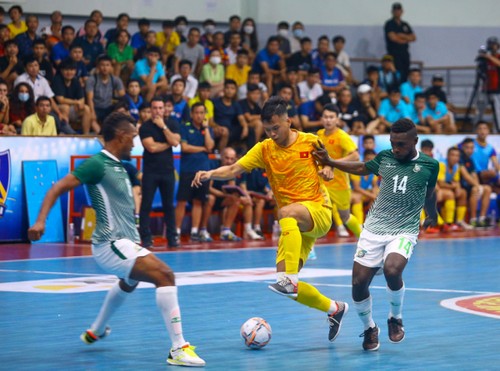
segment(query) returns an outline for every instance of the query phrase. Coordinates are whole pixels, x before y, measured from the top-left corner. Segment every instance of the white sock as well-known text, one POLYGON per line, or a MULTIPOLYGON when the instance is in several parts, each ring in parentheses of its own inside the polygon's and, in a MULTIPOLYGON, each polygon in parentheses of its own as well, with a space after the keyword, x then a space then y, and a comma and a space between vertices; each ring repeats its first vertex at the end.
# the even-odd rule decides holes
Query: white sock
POLYGON ((354 306, 357 312, 359 317, 363 323, 364 325, 364 329, 366 330, 370 328, 375 326, 375 324, 372 317, 372 299, 371 294, 369 297, 359 302, 354 301, 354 306))
POLYGON ((192 227, 191 230, 191 234, 197 234, 198 232, 198 228, 196 227, 192 227))
POLYGON ((388 287, 386 288, 387 290, 390 306, 389 318, 393 317, 397 319, 401 319, 402 317, 402 309, 404 296, 405 292, 405 288, 404 283, 402 287, 402 288, 397 291, 393 291, 388 287))
POLYGON ((261 231, 261 227, 260 224, 255 224, 253 227, 254 230, 257 231, 261 231))
POLYGON ((328 312, 328 314, 332 314, 336 313, 338 309, 338 306, 336 302, 337 301, 331 300, 330 306, 328 312))
POLYGON ((122 304, 129 294, 121 289, 118 281, 108 292, 97 317, 90 329, 98 336, 104 333, 109 319, 113 314, 122 304))
POLYGON ((246 223, 245 222, 244 227, 245 232, 249 232, 252 231, 252 227, 251 223, 246 223))
POLYGON ((181 317, 177 296, 177 286, 165 286, 156 288, 156 301, 157 305, 160 310, 168 331, 172 344, 172 349, 178 349, 187 343, 183 337, 181 317))
POLYGON ((178 236, 179 235, 180 237, 181 233, 181 229, 180 228, 176 228, 176 232, 178 236))
POLYGON ((285 276, 289 278, 294 284, 297 284, 299 280, 298 278, 298 274, 285 274, 285 276))

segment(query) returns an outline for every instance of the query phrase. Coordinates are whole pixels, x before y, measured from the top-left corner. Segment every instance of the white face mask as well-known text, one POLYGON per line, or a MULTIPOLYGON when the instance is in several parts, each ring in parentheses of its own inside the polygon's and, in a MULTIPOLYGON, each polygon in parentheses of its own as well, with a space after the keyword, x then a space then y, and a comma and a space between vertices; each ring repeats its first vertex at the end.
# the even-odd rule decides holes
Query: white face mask
POLYGON ((288 30, 286 29, 279 29, 278 31, 278 35, 284 37, 288 37, 288 30))
POLYGON ((254 27, 250 25, 247 25, 246 27, 245 25, 243 29, 246 34, 252 34, 254 31, 254 27))
POLYGON ((333 97, 331 99, 331 103, 334 104, 338 103, 337 102, 337 98, 333 97))
POLYGON ((186 31, 187 27, 187 25, 181 24, 180 24, 176 26, 176 30, 180 33, 184 33, 186 31))
POLYGON ((209 58, 211 59, 209 60, 211 64, 215 65, 220 64, 222 59, 221 58, 221 57, 214 56, 209 58))
POLYGON ((213 25, 206 25, 204 29, 207 34, 213 34, 215 30, 215 26, 213 25))

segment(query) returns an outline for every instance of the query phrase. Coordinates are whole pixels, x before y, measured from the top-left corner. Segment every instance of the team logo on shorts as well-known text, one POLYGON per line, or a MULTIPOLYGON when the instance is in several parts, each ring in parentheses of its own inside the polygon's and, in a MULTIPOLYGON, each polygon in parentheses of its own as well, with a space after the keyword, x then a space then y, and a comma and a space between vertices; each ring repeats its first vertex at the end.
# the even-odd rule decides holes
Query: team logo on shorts
POLYGON ((500 295, 496 294, 485 294, 481 295, 476 295, 442 300, 441 305, 446 308, 466 313, 500 319, 500 295))
POLYGON ((421 171, 421 166, 417 164, 416 163, 413 169, 413 172, 417 173, 421 171))
POLYGON ((367 251, 363 249, 358 249, 356 253, 356 256, 360 258, 364 257, 366 255, 367 251))

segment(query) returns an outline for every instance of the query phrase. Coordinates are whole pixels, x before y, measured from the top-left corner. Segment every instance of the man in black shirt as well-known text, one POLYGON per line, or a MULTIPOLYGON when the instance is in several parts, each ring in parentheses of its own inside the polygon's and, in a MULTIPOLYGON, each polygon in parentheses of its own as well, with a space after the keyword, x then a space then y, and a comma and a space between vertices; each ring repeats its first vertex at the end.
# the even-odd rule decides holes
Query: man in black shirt
POLYGON ((175 210, 173 204, 175 180, 172 148, 180 143, 180 130, 179 123, 173 118, 164 119, 165 104, 160 97, 154 97, 151 102, 152 119, 140 126, 139 134, 144 148, 143 159, 142 198, 140 213, 140 226, 139 230, 142 242, 144 247, 151 247, 153 243, 150 228, 150 213, 155 193, 159 187, 161 197, 165 223, 167 228, 166 235, 169 247, 177 247, 175 223, 175 210))
POLYGON ((409 70, 410 62, 409 43, 416 41, 416 37, 410 25, 406 22, 402 21, 401 17, 403 13, 403 9, 401 3, 394 3, 392 6, 392 13, 393 17, 385 23, 384 29, 387 53, 393 56, 396 68, 401 74, 402 83, 406 81, 409 70))
POLYGON ((40 69, 40 74, 47 79, 49 83, 52 83, 54 75, 53 73, 52 64, 45 57, 47 53, 47 49, 45 43, 45 41, 41 39, 38 39, 33 42, 33 55, 39 63, 40 69))
POLYGON ((300 44, 301 50, 294 53, 286 60, 287 67, 295 67, 299 71, 299 75, 304 79, 307 75, 307 73, 312 66, 312 59, 311 55, 312 47, 312 42, 309 37, 305 37, 300 40, 300 44))
POLYGON ((261 118, 261 107, 259 106, 262 96, 259 86, 256 84, 247 84, 247 95, 246 99, 240 100, 239 104, 242 110, 243 115, 248 124, 249 128, 251 128, 253 133, 249 133, 249 139, 247 143, 251 148, 257 142, 259 142, 262 137, 264 131, 263 128, 263 124, 261 118))

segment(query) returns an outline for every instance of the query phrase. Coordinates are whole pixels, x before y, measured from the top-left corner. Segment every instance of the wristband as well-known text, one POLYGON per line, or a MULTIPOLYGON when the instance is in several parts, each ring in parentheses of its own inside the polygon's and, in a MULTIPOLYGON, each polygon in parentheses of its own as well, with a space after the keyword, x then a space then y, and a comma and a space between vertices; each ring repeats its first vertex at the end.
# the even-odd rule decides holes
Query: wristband
POLYGON ((167 128, 166 124, 162 129, 163 131, 167 129, 167 128))

